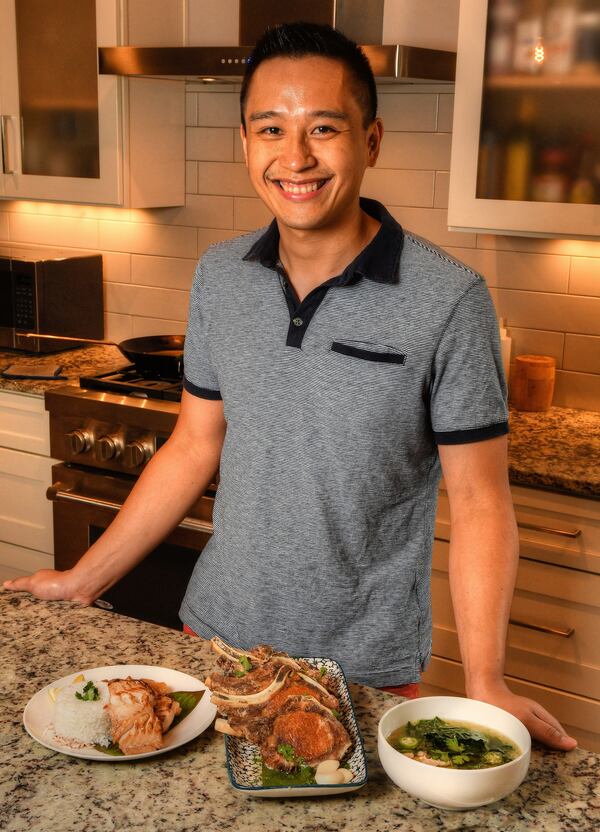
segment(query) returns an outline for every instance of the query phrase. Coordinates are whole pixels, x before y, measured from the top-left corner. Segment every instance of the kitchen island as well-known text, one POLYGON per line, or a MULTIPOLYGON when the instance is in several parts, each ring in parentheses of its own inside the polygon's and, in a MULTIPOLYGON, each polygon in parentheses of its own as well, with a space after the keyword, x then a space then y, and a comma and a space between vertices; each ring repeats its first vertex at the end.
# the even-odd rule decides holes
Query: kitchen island
POLYGON ((206 642, 175 631, 67 602, 41 602, 28 596, 0 591, 0 655, 0 828, 5 832, 80 832, 86 828, 95 832, 174 832, 246 828, 249 832, 357 830, 423 832, 438 830, 501 830, 505 832, 597 830, 600 817, 600 755, 578 749, 567 754, 534 748, 529 776, 516 792, 496 804, 466 813, 446 813, 418 802, 394 786, 380 766, 376 750, 377 721, 385 710, 398 702, 396 697, 363 686, 351 685, 356 714, 363 735, 369 768, 367 785, 361 791, 338 797, 286 800, 249 797, 230 788, 226 767, 223 737, 210 729, 183 747, 145 761, 109 763, 84 761, 48 750, 30 738, 22 726, 22 711, 32 695, 51 681, 79 670, 103 665, 133 663, 167 666, 203 679, 215 662, 206 642))

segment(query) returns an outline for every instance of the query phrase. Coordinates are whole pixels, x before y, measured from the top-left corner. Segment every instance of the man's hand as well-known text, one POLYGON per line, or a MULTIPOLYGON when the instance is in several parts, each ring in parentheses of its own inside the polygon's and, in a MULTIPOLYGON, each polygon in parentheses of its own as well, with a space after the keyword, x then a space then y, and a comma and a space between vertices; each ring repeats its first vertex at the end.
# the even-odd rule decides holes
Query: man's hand
POLYGON ((77 589, 73 580, 71 570, 59 571, 45 569, 31 575, 3 582, 3 587, 8 590, 28 592, 38 598, 45 600, 70 600, 89 605, 96 599, 81 594, 77 589))
POLYGON ((469 693, 471 697, 499 707, 513 714, 526 726, 532 738, 551 748, 564 751, 571 750, 577 746, 577 741, 568 735, 558 721, 540 705, 533 700, 514 694, 503 681, 469 693))

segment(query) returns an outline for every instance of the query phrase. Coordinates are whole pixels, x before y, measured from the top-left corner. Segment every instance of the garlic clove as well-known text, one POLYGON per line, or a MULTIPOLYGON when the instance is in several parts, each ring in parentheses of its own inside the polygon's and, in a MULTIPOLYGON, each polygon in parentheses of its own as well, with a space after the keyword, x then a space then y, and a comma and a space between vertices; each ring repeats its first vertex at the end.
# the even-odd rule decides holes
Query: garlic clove
POLYGON ((341 774, 341 769, 336 769, 338 770, 328 773, 315 773, 315 779, 316 783, 320 785, 336 785, 340 784, 344 781, 341 774))
POLYGON ((317 766, 315 772, 318 774, 329 774, 334 772, 339 769, 339 761, 334 759, 330 759, 322 762, 317 766))

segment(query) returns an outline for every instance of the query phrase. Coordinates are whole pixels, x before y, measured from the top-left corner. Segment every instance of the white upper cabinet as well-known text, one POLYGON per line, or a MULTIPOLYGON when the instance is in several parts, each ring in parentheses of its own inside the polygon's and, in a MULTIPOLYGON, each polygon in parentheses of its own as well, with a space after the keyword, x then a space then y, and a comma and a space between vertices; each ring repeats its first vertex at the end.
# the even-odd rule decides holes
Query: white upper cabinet
POLYGON ((600 4, 594 0, 461 0, 448 218, 450 228, 511 234, 589 239, 600 238, 600 4))
POLYGON ((105 204, 138 208, 180 205, 184 203, 185 175, 185 88, 182 80, 136 78, 132 79, 97 74, 97 47, 127 44, 127 4, 113 0, 0 0, 0 124, 2 128, 2 171, 0 175, 1 197, 105 204))

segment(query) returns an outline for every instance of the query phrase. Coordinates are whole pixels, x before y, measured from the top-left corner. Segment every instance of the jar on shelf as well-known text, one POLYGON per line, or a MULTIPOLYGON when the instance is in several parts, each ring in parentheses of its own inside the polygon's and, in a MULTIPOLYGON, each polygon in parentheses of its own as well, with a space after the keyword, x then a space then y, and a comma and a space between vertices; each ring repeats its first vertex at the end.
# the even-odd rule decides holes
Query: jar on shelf
POLYGON ((537 202, 566 202, 570 185, 569 172, 570 155, 567 148, 559 146, 549 146, 542 149, 539 155, 538 169, 532 180, 531 199, 537 202))
POLYGON ((595 74, 600 73, 600 5, 597 0, 582 0, 582 4, 578 12, 575 38, 574 71, 579 74, 595 74))

